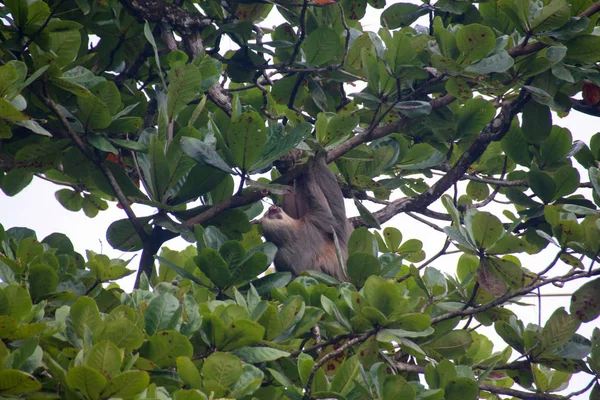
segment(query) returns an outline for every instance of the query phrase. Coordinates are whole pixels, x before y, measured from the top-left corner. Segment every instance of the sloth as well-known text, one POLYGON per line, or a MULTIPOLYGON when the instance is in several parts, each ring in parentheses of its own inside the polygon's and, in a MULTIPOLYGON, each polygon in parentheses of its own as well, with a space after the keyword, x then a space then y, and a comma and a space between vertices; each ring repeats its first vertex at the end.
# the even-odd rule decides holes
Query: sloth
POLYGON ((346 281, 345 263, 347 256, 347 244, 352 228, 346 216, 343 196, 335 175, 328 167, 325 160, 326 153, 321 153, 309 161, 302 175, 296 180, 293 193, 285 194, 282 207, 272 206, 261 220, 264 237, 279 248, 274 261, 275 267, 278 271, 291 271, 295 276, 306 270, 315 270, 329 275, 339 280, 346 281), (342 257, 339 261, 334 240, 334 234, 337 238, 342 257))

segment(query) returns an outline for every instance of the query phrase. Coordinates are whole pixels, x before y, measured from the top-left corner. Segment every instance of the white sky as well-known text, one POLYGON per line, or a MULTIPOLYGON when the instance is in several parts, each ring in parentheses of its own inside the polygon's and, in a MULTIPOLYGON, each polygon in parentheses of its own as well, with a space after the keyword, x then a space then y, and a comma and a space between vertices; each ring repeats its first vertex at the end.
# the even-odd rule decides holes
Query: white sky
MULTIPOLYGON (((68 211, 62 207, 54 197, 54 193, 62 188, 37 178, 17 196, 10 198, 0 191, 0 223, 7 229, 17 226, 29 228, 35 230, 40 240, 54 232, 60 232, 66 234, 74 244, 76 250, 82 254, 87 249, 106 254, 113 258, 129 259, 133 253, 124 253, 112 249, 106 241, 106 231, 109 225, 116 220, 126 218, 124 211, 117 208, 115 203, 110 203, 109 209, 100 213, 93 219, 87 218, 82 211, 77 213, 68 211)), ((441 247, 445 238, 442 234, 405 215, 400 215, 388 222, 385 226, 395 226, 403 233, 403 240, 414 238, 421 240, 428 258, 434 255, 441 247)), ((568 117, 561 119, 553 114, 553 123, 570 129, 574 140, 581 140, 588 143, 591 136, 597 132, 598 119, 572 111, 568 117)), ((540 255, 530 256, 518 254, 523 266, 533 271, 539 271, 552 260, 556 252, 548 249, 540 255)), ((556 308, 563 306, 569 310, 569 297, 542 297, 541 318, 542 326, 556 308)), ((533 305, 529 307, 511 307, 525 323, 538 323, 538 315, 537 298, 522 299, 533 305)), ((457 256, 446 256, 431 265, 446 273, 455 274, 457 256)), ((379 27, 378 17, 379 11, 368 7, 368 17, 362 21, 365 29, 377 31, 379 27)), ((566 393, 583 388, 589 383, 591 377, 582 373, 574 376, 566 393)), ((580 281, 561 289, 547 286, 543 293, 571 293, 584 283, 580 281)), ((496 344, 495 351, 501 351, 505 345, 492 329, 477 330, 487 335, 496 344)), ((577 333, 589 338, 594 327, 598 324, 597 320, 581 326, 577 333)), ((175 239, 165 245, 172 249, 182 249, 190 244, 181 239, 175 239)), ((134 205, 133 208, 137 216, 144 216, 153 213, 149 207, 134 205)), ((121 286, 128 290, 132 289, 134 276, 130 276, 121 282, 121 286)), ((553 269, 553 274, 566 273, 569 269, 567 265, 561 264, 553 269)), ((501 217, 499 210, 504 208, 492 205, 484 209, 501 217)), ((358 215, 353 205, 347 201, 349 216, 358 215)), ((260 25, 268 26, 280 23, 276 17, 260 25)), ((580 168, 581 182, 588 181, 587 172, 580 168)), ((130 264, 130 268, 136 269, 140 255, 130 264)), ((431 208, 440 211, 446 211, 438 204, 434 204, 431 208)), ((587 393, 576 398, 583 399, 588 397, 587 393)), ((586 196, 590 196, 589 189, 584 189, 586 196)))

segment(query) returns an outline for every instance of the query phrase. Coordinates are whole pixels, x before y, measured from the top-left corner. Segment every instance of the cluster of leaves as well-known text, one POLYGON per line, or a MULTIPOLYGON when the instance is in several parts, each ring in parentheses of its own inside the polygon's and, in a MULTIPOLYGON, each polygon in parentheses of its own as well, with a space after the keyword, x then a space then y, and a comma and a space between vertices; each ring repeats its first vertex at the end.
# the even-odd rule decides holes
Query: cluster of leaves
POLYGON ((108 227, 108 243, 123 252, 143 249, 136 290, 125 294, 113 281, 131 273, 126 263, 88 252, 86 262, 63 235, 52 235, 39 243, 28 229, 3 230, 0 239, 0 340, 0 395, 81 398, 202 398, 213 395, 240 398, 302 397, 464 399, 502 394, 527 398, 532 392, 508 389, 515 383, 544 394, 564 388, 572 373, 590 373, 593 394, 599 393, 599 332, 589 339, 575 333, 581 324, 591 322, 600 315, 598 256, 600 252, 600 133, 583 142, 553 123, 553 111, 563 117, 576 110, 597 116, 600 96, 598 5, 589 0, 495 0, 478 3, 450 1, 386 4, 385 0, 233 2, 160 1, 6 0, 0 9, 0 187, 7 196, 18 195, 36 176, 60 185, 55 197, 66 208, 93 217, 116 199, 128 216, 108 227), (273 259, 276 248, 262 242, 259 225, 249 222, 262 213, 261 197, 286 193, 299 171, 293 168, 283 175, 272 167, 298 148, 306 153, 324 149, 361 213, 349 243, 348 282, 341 283, 315 272, 294 279, 284 272, 261 276, 273 259), (503 305, 546 285, 588 279, 573 295, 569 311, 558 309, 543 326, 526 325, 503 305), (402 212, 423 214, 428 224, 448 237, 440 253, 426 260, 420 240, 405 240, 397 228, 369 231, 402 212), (488 338, 469 327, 472 320, 494 328, 509 347, 495 353, 488 338), (517 254, 547 254, 554 249, 556 256, 541 269, 523 266, 517 254), (455 273, 433 267, 451 246, 461 253, 455 273), (179 253, 160 247, 177 235, 197 245, 179 253), (383 9, 377 33, 364 28, 367 8, 383 9), (498 196, 508 201, 503 219, 483 209, 498 196), (150 205, 155 212, 136 217, 131 203, 150 205), (272 29, 260 24, 277 10, 283 19, 272 29), (384 207, 372 214, 362 202, 384 203, 384 207), (573 268, 560 276, 553 267, 560 262, 573 268), (418 18, 428 15, 429 29, 414 25, 418 18), (446 213, 427 210, 438 198, 446 213), (226 38, 236 44, 235 49, 220 48, 226 38), (407 197, 389 201, 398 189, 407 197))
MULTIPOLYGON (((143 277, 140 288, 126 294, 112 281, 134 272, 125 268, 127 263, 88 251, 86 262, 63 234, 53 234, 38 243, 34 232, 20 227, 1 232, 0 338, 1 348, 0 392, 1 396, 38 397, 98 399, 119 398, 165 398, 206 399, 210 396, 237 398, 304 398, 303 389, 315 397, 405 399, 478 399, 480 387, 510 387, 514 382, 546 392, 562 389, 573 372, 600 373, 600 332, 597 328, 591 341, 575 333, 581 322, 591 321, 599 316, 599 278, 583 286, 572 300, 571 315, 559 308, 542 329, 531 325, 525 329, 514 313, 498 306, 475 316, 483 324, 492 325, 510 347, 494 353, 492 344, 483 334, 456 327, 461 318, 450 311, 460 309, 473 283, 475 256, 462 256, 458 266, 460 282, 429 266, 422 272, 402 264, 402 259, 422 259, 421 244, 413 239, 402 243, 402 234, 392 227, 374 235, 362 227, 352 234, 348 272, 352 283, 341 283, 316 271, 292 281, 289 273, 275 273, 247 282, 260 271, 252 265, 268 266, 270 247, 247 256, 236 241, 221 242, 214 227, 199 235, 201 245, 179 252, 163 248, 159 273, 150 283, 143 277), (513 350, 529 355, 531 366, 507 365, 513 350), (417 372, 424 373, 428 387, 419 382, 417 372), (397 276, 408 278, 401 282, 387 279, 397 276), (379 245, 385 253, 376 258, 379 245), (581 360, 589 353, 587 364, 581 360)), ((484 243, 495 231, 492 222, 487 230, 463 228, 475 243, 484 243)), ((474 219, 491 217, 479 212, 474 219)))
MULTIPOLYGON (((80 398, 90 400, 117 398, 207 399, 216 397, 270 399, 284 397, 294 399, 306 398, 303 390, 315 397, 398 399, 477 399, 480 389, 510 387, 514 382, 546 392, 562 389, 573 371, 600 372, 600 331, 596 328, 592 342, 575 333, 581 322, 598 317, 598 279, 581 287, 571 306, 574 317, 561 308, 556 311, 541 330, 533 326, 524 327, 512 312, 498 307, 477 316, 478 320, 493 327, 510 346, 496 353, 490 340, 474 331, 456 328, 461 317, 444 318, 458 303, 465 286, 429 266, 421 275, 415 268, 402 265, 401 260, 419 253, 414 240, 401 243, 401 233, 389 227, 379 237, 363 229, 354 231, 350 259, 369 259, 370 271, 348 269, 352 283, 341 283, 317 272, 291 280, 289 273, 275 273, 250 281, 227 281, 222 277, 240 265, 231 248, 238 242, 207 242, 199 251, 191 246, 182 252, 162 249, 160 272, 151 285, 144 275, 139 289, 125 294, 113 280, 134 272, 125 268, 127 263, 88 251, 86 260, 74 250, 68 237, 55 233, 38 242, 34 232, 23 227, 0 231, 0 273, 0 394, 5 398, 80 398), (507 364, 513 350, 531 354, 531 368, 516 368, 507 364), (386 255, 376 258, 366 249, 377 249, 378 242, 387 248, 386 255), (410 278, 400 282, 385 278, 399 275, 410 278), (418 373, 424 373, 428 387, 419 382, 418 373), (212 275, 220 264, 221 274, 212 275), (580 360, 590 353, 587 363, 580 360)), ((467 270, 470 259, 459 261, 459 270, 467 270)), ((483 237, 475 232, 475 241, 483 237)))

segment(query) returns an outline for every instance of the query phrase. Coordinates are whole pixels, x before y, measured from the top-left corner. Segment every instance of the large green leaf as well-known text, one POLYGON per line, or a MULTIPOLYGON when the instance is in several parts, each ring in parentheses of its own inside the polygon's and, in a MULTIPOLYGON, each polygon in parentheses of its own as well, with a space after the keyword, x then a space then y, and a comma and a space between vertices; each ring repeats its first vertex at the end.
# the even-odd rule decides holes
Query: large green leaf
POLYGON ((18 395, 22 393, 32 392, 40 390, 42 386, 34 377, 22 371, 11 369, 5 369, 0 371, 0 395, 5 396, 9 396, 18 395))
POLYGON ((144 371, 134 370, 136 371, 126 371, 117 375, 112 377, 108 382, 102 394, 102 398, 130 398, 140 393, 146 389, 149 384, 150 380, 148 373, 144 371))
POLYGON ((174 119, 177 114, 191 101, 199 97, 199 93, 202 83, 202 77, 198 68, 192 64, 185 64, 180 61, 174 63, 168 73, 168 78, 169 82, 168 87, 167 114, 170 119, 174 119))
POLYGON ((600 37, 593 35, 582 35, 576 37, 568 42, 567 43, 568 48, 566 58, 567 61, 578 63, 593 62, 600 61, 600 37))
POLYGON ((555 183, 553 179, 547 174, 543 172, 539 171, 531 171, 527 173, 527 180, 529 184, 532 191, 546 204, 552 201, 556 192, 557 188, 555 183))
POLYGON ((267 129, 262 119, 259 114, 253 111, 246 111, 237 117, 232 119, 226 136, 228 145, 236 164, 246 171, 255 163, 261 154, 267 140, 267 129))
POLYGON ((102 320, 96 303, 91 297, 83 296, 77 299, 70 308, 69 315, 74 330, 78 337, 83 338, 86 328, 94 333, 102 329, 102 320))
POLYGON ((452 330, 446 334, 423 346, 423 348, 432 350, 448 358, 457 358, 463 356, 466 351, 473 341, 471 336, 467 330, 452 330))
POLYGON ((500 237, 504 232, 504 227, 498 218, 490 213, 486 212, 476 212, 472 217, 466 218, 467 227, 475 242, 480 249, 486 249, 492 246, 500 237))
POLYGON ((122 357, 120 349, 113 343, 107 340, 103 340, 94 345, 88 352, 85 359, 85 365, 93 368, 107 378, 110 378, 120 372, 122 357))
POLYGON ((99 337, 110 341, 118 347, 123 349, 127 353, 140 347, 144 341, 144 334, 134 323, 124 318, 119 318, 105 323, 99 337))
POLYGON ((486 26, 478 24, 470 24, 462 27, 456 34, 456 40, 457 46, 461 53, 462 57, 462 62, 468 65, 474 61, 482 59, 495 49, 496 41, 495 36, 492 29, 486 26))
POLYGON ((571 298, 570 311, 580 322, 589 322, 597 318, 600 314, 600 279, 598 278, 584 284, 574 292, 571 298))
POLYGON ((157 331, 170 329, 175 325, 173 319, 176 316, 180 306, 178 299, 170 293, 164 293, 151 300, 144 312, 145 330, 148 335, 154 335, 157 331))
POLYGON ((565 311, 564 307, 560 307, 553 313, 544 326, 542 331, 541 344, 540 348, 535 352, 544 353, 552 351, 558 348, 574 336, 581 323, 576 317, 569 314, 565 311))
POLYGON ((418 19, 421 15, 426 15, 429 11, 427 7, 421 7, 415 4, 407 3, 396 3, 385 9, 385 10, 381 15, 381 25, 385 26, 389 29, 396 29, 401 27, 408 26, 418 19))
POLYGON ((59 277, 55 270, 50 266, 42 264, 35 264, 29 270, 29 275, 28 277, 30 294, 34 303, 38 302, 45 296, 55 291, 59 282, 59 277))
POLYGON ((191 344, 187 337, 176 331, 170 330, 165 331, 160 331, 154 334, 140 349, 140 355, 154 362, 160 367, 169 367, 175 365, 177 357, 183 356, 192 357, 193 353, 193 349, 191 344))
POLYGON ((227 264, 219 252, 213 249, 208 248, 204 248, 198 254, 196 263, 202 272, 217 286, 223 288, 233 283, 233 278, 227 264))
POLYGON ((111 124, 112 120, 109 108, 101 99, 95 96, 80 97, 77 97, 78 111, 76 115, 86 131, 106 128, 111 124))
POLYGON ((552 117, 548 106, 542 105, 534 101, 529 101, 525 106, 523 111, 522 126, 522 131, 526 139, 533 144, 539 144, 545 141, 550 136, 552 125, 552 117))
POLYGON ((494 106, 488 101, 480 97, 476 97, 476 98, 468 100, 464 106, 457 112, 458 121, 456 130, 459 137, 462 137, 470 135, 479 134, 484 127, 494 118, 495 112, 494 106))
POLYGON ((238 357, 228 353, 217 352, 210 355, 205 361, 202 370, 202 374, 205 380, 213 380, 222 386, 229 387, 233 386, 237 380, 242 376, 242 363, 238 357))
POLYGON ((214 149, 209 145, 196 138, 188 137, 183 137, 181 140, 181 147, 185 153, 197 162, 204 164, 228 173, 233 173, 233 171, 214 149))
POLYGON ((100 395, 106 386, 107 380, 101 373, 90 367, 86 366, 75 366, 77 367, 70 368, 66 377, 66 382, 71 389, 78 391, 87 399, 92 400, 100 399, 100 395))
POLYGON ((304 51, 306 56, 306 62, 310 65, 315 66, 319 66, 335 59, 342 50, 342 43, 338 34, 330 28, 325 27, 321 27, 312 31, 301 46, 304 51))

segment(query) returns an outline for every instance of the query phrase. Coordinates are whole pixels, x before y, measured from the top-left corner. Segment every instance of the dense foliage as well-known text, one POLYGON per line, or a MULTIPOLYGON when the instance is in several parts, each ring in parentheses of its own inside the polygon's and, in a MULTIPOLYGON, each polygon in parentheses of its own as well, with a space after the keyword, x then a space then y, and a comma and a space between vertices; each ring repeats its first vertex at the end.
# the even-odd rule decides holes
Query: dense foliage
POLYGON ((600 312, 600 134, 575 142, 569 130, 552 124, 556 116, 600 115, 600 53, 599 4, 588 0, 492 0, 478 3, 446 0, 388 4, 383 0, 166 1, 162 0, 4 0, 0 9, 0 188, 13 197, 38 177, 58 184, 56 198, 66 209, 93 217, 116 201, 128 217, 109 226, 106 239, 116 250, 142 252, 138 268, 90 251, 82 258, 65 235, 53 234, 40 242, 29 228, 0 229, 0 397, 40 399, 172 398, 179 400, 216 398, 299 399, 473 399, 503 396, 557 400, 574 373, 590 382, 577 393, 600 399, 600 329, 589 338, 576 333, 582 324, 597 323, 600 312), (296 278, 285 272, 265 273, 277 249, 261 239, 260 225, 251 222, 261 214, 263 197, 278 198, 304 169, 289 153, 298 148, 306 156, 322 150, 360 212, 349 244, 348 283, 315 272, 296 278), (558 289, 572 280, 579 283, 568 308, 558 308, 547 321, 526 325, 507 305, 552 284, 558 289), (444 232, 447 238, 436 255, 426 255, 418 239, 403 240, 403 230, 379 225, 404 212, 426 228, 444 232), (114 281, 138 270, 136 289, 127 294, 114 281), (177 235, 196 245, 176 252, 162 246, 177 235), (505 343, 493 343, 478 328, 491 326, 505 343), (131 203, 150 205, 155 213, 136 216, 131 203), (521 265, 520 254, 536 255, 538 265, 521 265), (364 16, 381 8, 380 27, 364 16), (459 252, 457 267, 450 267, 446 255, 459 252), (276 27, 262 21, 280 14, 276 27), (431 210, 434 201, 446 212, 431 210))

